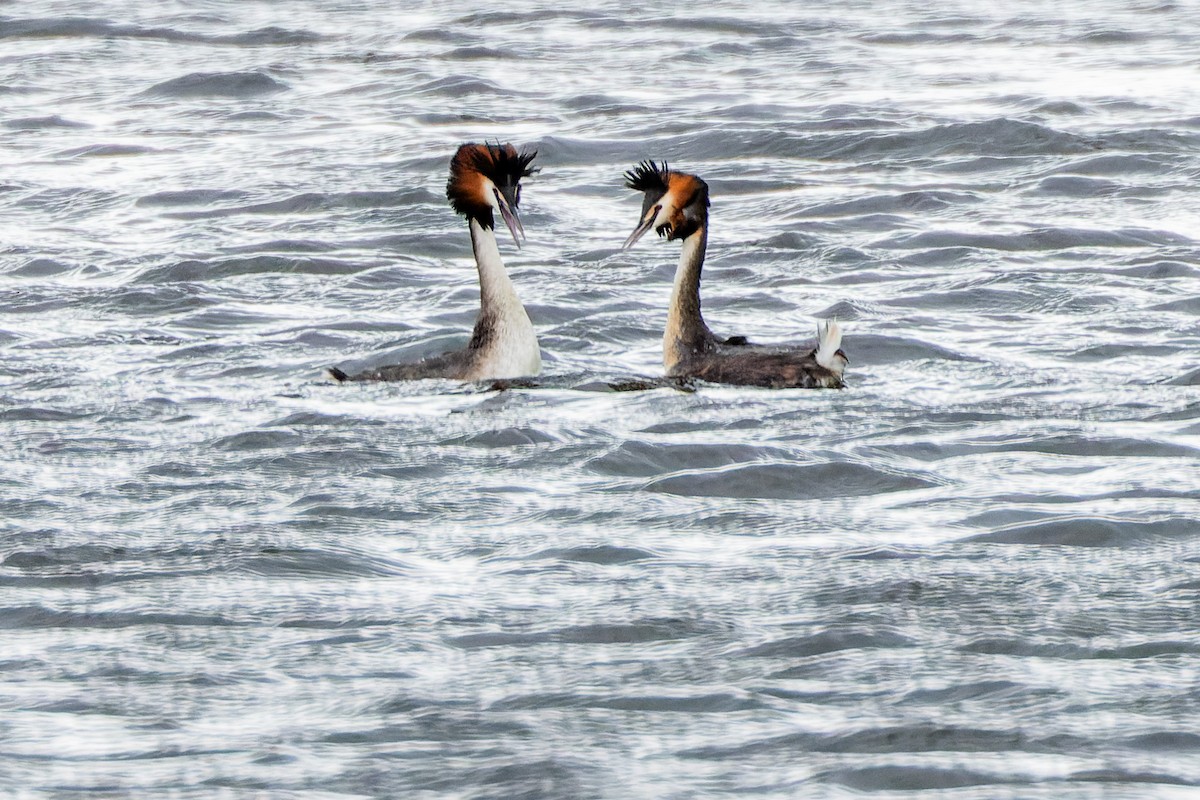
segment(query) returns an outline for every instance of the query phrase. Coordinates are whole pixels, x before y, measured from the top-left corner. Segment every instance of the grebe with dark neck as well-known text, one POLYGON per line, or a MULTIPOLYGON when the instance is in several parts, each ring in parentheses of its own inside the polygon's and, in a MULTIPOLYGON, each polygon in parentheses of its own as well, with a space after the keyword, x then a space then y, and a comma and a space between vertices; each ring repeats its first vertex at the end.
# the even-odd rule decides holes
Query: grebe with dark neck
POLYGON ((452 158, 446 195, 455 211, 466 216, 480 282, 481 308, 467 347, 413 363, 385 366, 352 375, 331 367, 328 374, 338 381, 396 381, 439 378, 467 381, 516 378, 537 375, 542 367, 537 335, 501 260, 495 232, 494 212, 499 212, 518 247, 525 234, 518 213, 521 180, 536 171, 529 166, 537 153, 519 153, 509 144, 463 144, 452 158))
POLYGON ((712 333, 702 317, 699 288, 708 235, 709 186, 696 175, 671 171, 665 163, 661 166, 647 160, 625 174, 627 187, 645 193, 640 223, 623 245, 623 250, 632 246, 650 229, 670 240, 682 240, 682 252, 676 272, 663 341, 664 366, 669 377, 690 377, 718 383, 785 388, 843 388, 843 374, 848 358, 840 348, 841 332, 836 322, 831 320, 820 328, 816 347, 748 345, 744 337, 719 338, 712 333))

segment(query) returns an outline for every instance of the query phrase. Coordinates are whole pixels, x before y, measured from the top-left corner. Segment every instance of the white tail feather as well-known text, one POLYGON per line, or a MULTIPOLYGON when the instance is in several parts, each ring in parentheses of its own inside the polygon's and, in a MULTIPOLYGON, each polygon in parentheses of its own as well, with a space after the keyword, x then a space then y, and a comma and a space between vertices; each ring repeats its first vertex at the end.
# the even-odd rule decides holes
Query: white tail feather
POLYGON ((821 326, 818 332, 819 343, 815 355, 815 359, 819 365, 827 369, 838 371, 835 365, 835 355, 840 347, 842 336, 842 331, 836 320, 830 319, 821 326))

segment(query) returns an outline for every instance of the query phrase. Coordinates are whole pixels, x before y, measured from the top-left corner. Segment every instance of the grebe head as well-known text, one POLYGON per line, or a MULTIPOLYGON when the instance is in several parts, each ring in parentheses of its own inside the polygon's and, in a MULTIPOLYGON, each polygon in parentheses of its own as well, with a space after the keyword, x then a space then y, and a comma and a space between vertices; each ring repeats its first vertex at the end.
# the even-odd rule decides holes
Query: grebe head
POLYGON ((452 159, 446 194, 455 211, 477 221, 486 229, 494 228, 493 211, 499 211, 519 248, 524 233, 518 212, 520 196, 520 180, 538 170, 528 167, 537 153, 517 152, 511 144, 483 144, 469 143, 461 145, 452 159))
POLYGON ((708 184, 695 175, 671 171, 665 162, 660 166, 653 161, 644 161, 635 168, 625 173, 626 187, 645 193, 640 223, 623 245, 623 249, 631 247, 652 227, 658 235, 671 240, 687 238, 706 222, 709 203, 708 184))

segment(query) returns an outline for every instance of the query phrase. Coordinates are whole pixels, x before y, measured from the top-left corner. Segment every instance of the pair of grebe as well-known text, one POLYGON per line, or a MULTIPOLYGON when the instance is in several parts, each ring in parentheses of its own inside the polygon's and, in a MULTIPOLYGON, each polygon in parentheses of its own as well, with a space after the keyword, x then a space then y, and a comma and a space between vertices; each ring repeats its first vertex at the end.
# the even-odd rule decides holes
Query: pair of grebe
MULTIPOLYGON (((842 388, 847 357, 840 348, 841 332, 836 322, 828 321, 819 331, 817 347, 761 346, 748 343, 744 337, 719 338, 710 331, 701 314, 699 287, 707 240, 709 197, 708 185, 698 177, 646 161, 625 174, 627 187, 644 193, 640 223, 623 245, 629 249, 650 229, 669 240, 682 240, 682 253, 676 272, 663 343, 663 358, 668 378, 696 378, 717 383, 785 388, 842 388)), ((529 167, 536 153, 518 153, 511 145, 462 144, 452 160, 446 194, 454 210, 467 218, 480 281, 481 307, 468 347, 414 363, 380 367, 351 375, 333 367, 328 373, 339 381, 388 381, 440 378, 468 381, 528 377, 540 372, 541 358, 535 331, 501 260, 495 233, 495 212, 499 212, 518 247, 525 234, 518 213, 521 179, 535 172, 529 167)))

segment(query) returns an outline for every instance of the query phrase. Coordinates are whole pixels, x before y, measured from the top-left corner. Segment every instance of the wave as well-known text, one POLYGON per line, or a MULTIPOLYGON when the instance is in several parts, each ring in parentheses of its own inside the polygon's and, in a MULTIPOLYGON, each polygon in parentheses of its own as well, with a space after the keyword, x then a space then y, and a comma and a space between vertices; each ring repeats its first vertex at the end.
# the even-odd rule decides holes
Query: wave
POLYGON ((826 157, 858 160, 873 157, 883 157, 913 159, 959 155, 1001 157, 1058 155, 1074 155, 1096 150, 1098 146, 1092 139, 1081 135, 1057 130, 1042 124, 1005 118, 981 121, 939 124, 919 130, 850 137, 846 142, 831 142, 826 157))
POLYGON ((915 473, 883 470, 862 463, 830 463, 810 464, 777 463, 740 465, 722 469, 672 475, 649 482, 645 487, 647 491, 686 496, 805 500, 872 495, 934 487, 936 483, 915 473))
POLYGON ((782 449, 757 445, 719 444, 670 444, 635 440, 623 442, 610 451, 587 462, 588 469, 607 475, 626 477, 646 477, 684 470, 710 469, 771 459, 783 459, 789 455, 782 449))
POLYGON ((310 31, 288 29, 272 26, 236 34, 208 35, 165 27, 147 27, 134 24, 115 23, 104 19, 83 17, 33 18, 0 17, 0 39, 83 38, 118 39, 122 38, 155 40, 174 42, 253 46, 260 45, 291 45, 308 44, 323 41, 324 37, 310 31))
POLYGON ((222 627, 235 624, 230 618, 217 614, 158 611, 123 612, 117 611, 79 612, 53 609, 38 605, 0 607, 0 629, 14 630, 52 628, 111 628, 177 626, 222 627))
POLYGON ((68 158, 87 157, 119 157, 143 155, 164 152, 158 149, 139 145, 117 144, 92 144, 57 152, 56 157, 68 158))
POLYGON ((548 709, 605 709, 625 712, 702 714, 752 711, 764 708, 764 704, 752 697, 729 693, 704 693, 680 696, 660 695, 593 695, 578 693, 534 693, 506 698, 495 702, 488 707, 489 711, 539 710, 548 709))
POLYGON ((848 650, 909 648, 917 645, 910 638, 894 632, 847 629, 831 629, 804 636, 796 636, 768 641, 739 651, 738 655, 742 657, 765 658, 805 658, 848 650))
MULTIPOLYGON (((191 211, 173 210, 165 213, 174 218, 187 220, 220 218, 245 214, 287 214, 326 213, 330 211, 402 207, 428 203, 440 204, 440 197, 425 189, 386 191, 355 190, 343 192, 308 192, 256 203, 191 211)), ((195 205, 206 205, 227 200, 244 198, 246 193, 234 190, 181 190, 155 193, 139 198, 138 203, 150 206, 171 207, 195 205)))
POLYGON ((814 776, 816 780, 827 783, 835 783, 859 792, 902 791, 911 792, 922 791, 926 792, 959 789, 980 786, 993 786, 1011 783, 1022 784, 1033 783, 1032 778, 1023 780, 967 769, 895 764, 823 771, 814 776))
POLYGON ((327 258, 315 258, 289 254, 244 257, 220 258, 208 260, 191 259, 153 266, 141 270, 134 280, 140 284, 162 284, 174 282, 195 282, 216 281, 229 276, 263 274, 301 274, 330 275, 351 274, 370 268, 358 262, 327 258))
POLYGON ((248 98, 285 91, 291 87, 286 84, 262 72, 250 71, 248 72, 192 73, 155 84, 142 93, 146 95, 162 97, 188 98, 214 96, 240 98, 248 98))
POLYGON ((530 558, 543 559, 551 559, 576 563, 604 564, 606 565, 630 563, 659 558, 654 553, 640 548, 609 545, 597 545, 568 548, 552 548, 537 552, 530 558))
POLYGON ((1069 433, 1019 436, 974 436, 965 441, 912 442, 874 445, 871 451, 906 458, 935 461, 963 456, 1008 453, 1036 453, 1102 459, 1131 458, 1194 458, 1200 456, 1200 449, 1186 445, 1163 441, 1125 437, 1109 437, 1069 433))
POLYGON ((2 125, 11 130, 17 130, 32 131, 54 129, 82 129, 91 128, 89 124, 68 119, 57 115, 34 117, 22 117, 3 121, 2 125))
POLYGON ((1123 547, 1149 544, 1158 540, 1200 537, 1200 520, 1185 517, 1151 521, 1102 517, 1072 517, 1044 520, 1005 527, 991 532, 968 537, 965 541, 1004 544, 1086 547, 1123 547))
POLYGON ((1115 647, 1099 646, 1068 641, 1052 642, 1034 641, 1009 637, 979 637, 958 648, 964 652, 977 654, 1062 659, 1100 659, 1105 660, 1128 659, 1135 660, 1165 656, 1194 656, 1200 653, 1200 645, 1192 641, 1149 641, 1115 647))
MULTIPOLYGON (((863 333, 844 336, 843 348, 851 357, 853 366, 892 364, 923 360, 932 360, 962 362, 975 362, 981 360, 971 355, 960 353, 940 345, 912 337, 863 333)), ((836 308, 822 312, 821 316, 826 317, 838 316, 836 308)), ((904 304, 909 306, 907 299, 904 304)))
POLYGON ((710 626, 686 619, 666 619, 621 623, 603 623, 575 625, 535 632, 514 632, 492 631, 450 637, 446 643, 459 648, 467 649, 573 643, 578 644, 624 644, 668 641, 689 638, 709 632, 710 626))
POLYGON ((1056 251, 1086 248, 1133 248, 1183 246, 1195 244, 1191 238, 1171 231, 1131 228, 1104 229, 1056 228, 1039 228, 1012 234, 942 230, 900 234, 876 243, 876 246, 891 249, 948 248, 961 248, 1020 252, 1033 251, 1056 251))

